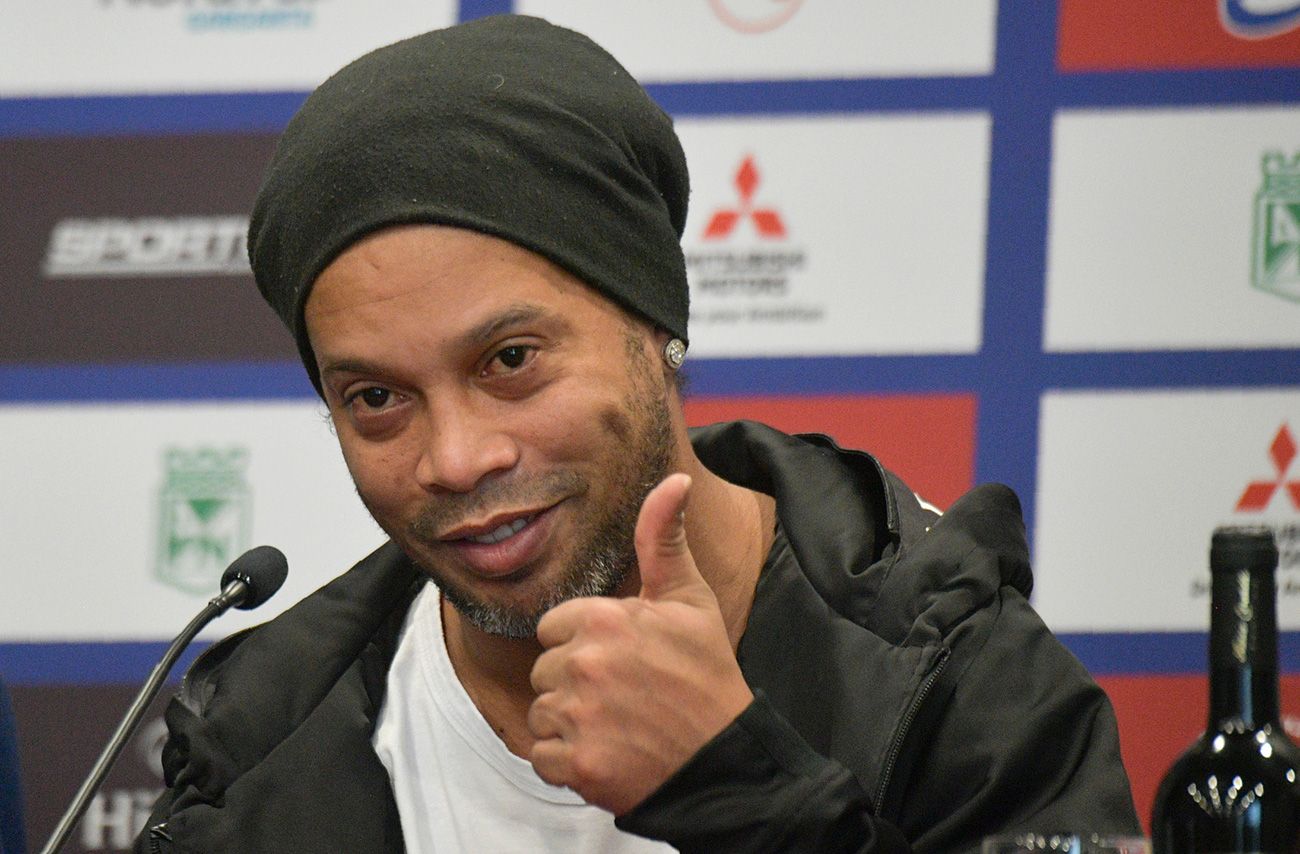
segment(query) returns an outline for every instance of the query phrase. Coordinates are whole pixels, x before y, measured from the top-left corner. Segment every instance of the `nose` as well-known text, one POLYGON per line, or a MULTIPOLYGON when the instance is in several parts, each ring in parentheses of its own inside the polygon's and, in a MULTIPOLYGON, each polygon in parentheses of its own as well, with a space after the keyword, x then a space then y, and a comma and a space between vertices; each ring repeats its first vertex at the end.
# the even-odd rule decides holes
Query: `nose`
POLYGON ((471 492, 487 475, 511 469, 519 461, 519 448, 515 440, 504 428, 499 418, 474 407, 469 401, 427 403, 425 421, 427 426, 416 468, 416 478, 425 491, 471 492))

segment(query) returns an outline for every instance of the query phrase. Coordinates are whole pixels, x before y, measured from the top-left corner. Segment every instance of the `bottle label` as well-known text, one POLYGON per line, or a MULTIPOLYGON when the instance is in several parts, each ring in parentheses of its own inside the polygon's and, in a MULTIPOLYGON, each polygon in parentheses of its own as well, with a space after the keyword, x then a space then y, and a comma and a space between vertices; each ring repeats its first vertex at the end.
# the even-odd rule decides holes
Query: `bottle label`
POLYGON ((1273 607, 1275 586, 1271 576, 1263 577, 1244 571, 1216 573, 1212 580, 1212 602, 1210 642, 1211 667, 1229 668, 1252 667, 1271 670, 1276 668, 1276 625, 1273 607))

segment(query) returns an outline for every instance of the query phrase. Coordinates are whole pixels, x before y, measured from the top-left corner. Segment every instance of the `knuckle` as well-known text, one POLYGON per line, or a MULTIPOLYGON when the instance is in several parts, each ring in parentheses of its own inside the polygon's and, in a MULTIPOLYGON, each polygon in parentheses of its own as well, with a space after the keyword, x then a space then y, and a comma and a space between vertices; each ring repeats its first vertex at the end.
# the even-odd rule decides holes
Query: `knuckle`
POLYGON ((553 719, 553 715, 547 707, 547 698, 539 697, 530 707, 526 719, 526 724, 530 732, 537 738, 548 734, 551 728, 547 723, 553 719))
POLYGON ((589 747, 581 747, 573 750, 569 760, 571 775, 578 788, 587 791, 599 790, 605 786, 609 777, 608 763, 604 761, 602 753, 589 747))
POLYGON ((583 627, 594 634, 609 634, 619 632, 625 623, 626 615, 619 602, 612 599, 602 598, 593 598, 588 603, 583 615, 583 627))
POLYGON ((567 662, 567 667, 570 677, 577 682, 598 685, 603 683, 608 676, 610 665, 607 653, 603 648, 594 646, 587 646, 575 651, 569 658, 567 662))
POLYGON ((540 655, 534 663, 529 675, 530 684, 536 694, 540 696, 555 687, 557 668, 557 662, 562 661, 561 654, 554 650, 548 650, 540 655))

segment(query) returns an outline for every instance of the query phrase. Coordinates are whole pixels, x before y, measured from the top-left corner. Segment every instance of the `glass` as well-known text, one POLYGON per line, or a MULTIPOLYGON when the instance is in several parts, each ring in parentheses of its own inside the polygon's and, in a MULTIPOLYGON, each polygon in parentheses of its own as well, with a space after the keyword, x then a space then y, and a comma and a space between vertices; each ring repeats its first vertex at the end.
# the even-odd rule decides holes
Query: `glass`
POLYGON ((982 854, 1013 854, 1017 852, 1055 852, 1059 854, 1150 854, 1149 841, 1141 837, 1119 837, 1090 834, 1046 833, 1023 832, 989 837, 985 838, 982 845, 982 854))

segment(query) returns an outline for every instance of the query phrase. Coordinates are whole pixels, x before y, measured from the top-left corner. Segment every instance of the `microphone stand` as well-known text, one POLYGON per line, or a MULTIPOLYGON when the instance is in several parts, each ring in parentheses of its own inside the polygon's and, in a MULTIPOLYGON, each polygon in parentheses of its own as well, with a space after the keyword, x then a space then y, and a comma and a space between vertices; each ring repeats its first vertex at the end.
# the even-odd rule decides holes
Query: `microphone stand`
POLYGON ((61 849, 88 807, 92 796, 96 792, 129 739, 138 727, 145 711, 162 686, 169 672, 181 654, 194 638, 208 623, 245 599, 253 589, 244 580, 236 578, 228 583, 185 628, 173 641, 152 672, 65 813, 41 853, 53 854, 61 849))

